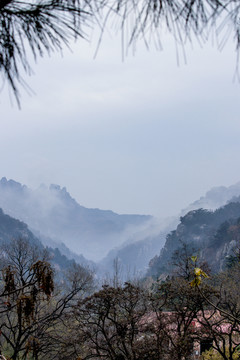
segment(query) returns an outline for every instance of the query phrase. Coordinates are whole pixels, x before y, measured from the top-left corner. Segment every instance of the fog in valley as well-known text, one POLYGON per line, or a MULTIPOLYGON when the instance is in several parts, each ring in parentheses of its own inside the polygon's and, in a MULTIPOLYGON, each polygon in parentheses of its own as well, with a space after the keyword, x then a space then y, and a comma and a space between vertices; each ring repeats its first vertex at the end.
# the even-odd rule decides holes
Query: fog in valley
POLYGON ((239 172, 237 164, 239 151, 239 85, 236 74, 236 55, 231 37, 220 53, 216 38, 187 42, 183 48, 163 29, 161 36, 161 47, 154 46, 153 38, 149 42, 149 52, 141 39, 135 46, 126 47, 121 43, 121 34, 115 34, 109 26, 98 48, 99 33, 91 31, 89 43, 83 40, 71 44, 72 52, 64 48, 62 57, 57 54, 39 60, 37 64, 31 63, 35 73, 26 80, 35 93, 30 96, 23 90, 21 94, 21 111, 16 105, 5 84, 1 92, 1 110, 0 157, 2 179, 0 183, 0 206, 5 213, 26 223, 31 231, 47 246, 57 247, 70 258, 81 256, 87 261, 92 261, 98 265, 103 273, 109 271, 115 259, 119 259, 124 271, 145 273, 150 260, 159 254, 165 243, 167 234, 176 228, 180 220, 188 211, 200 208, 215 209, 226 204, 232 197, 239 195, 239 172))
POLYGON ((58 185, 41 185, 36 189, 32 189, 13 180, 8 180, 4 177, 0 181, 0 206, 5 213, 26 223, 35 236, 46 246, 58 249, 70 259, 74 259, 78 262, 98 267, 98 276, 109 276, 114 270, 114 264, 117 258, 120 273, 123 279, 132 276, 142 277, 147 270, 149 262, 155 255, 159 255, 161 250, 165 243, 166 235, 176 228, 179 222, 179 217, 186 215, 188 211, 201 208, 213 210, 224 205, 240 194, 240 183, 227 187, 221 187, 212 189, 185 209, 169 218, 162 219, 145 215, 120 215, 110 211, 86 208, 77 203, 71 196, 66 187, 62 188, 58 185))
POLYGON ((91 0, 1 0, 0 5, 0 320, 0 359, 9 360, 237 360, 240 353, 240 173, 239 168, 240 140, 240 7, 238 1, 178 0, 105 1, 91 0))

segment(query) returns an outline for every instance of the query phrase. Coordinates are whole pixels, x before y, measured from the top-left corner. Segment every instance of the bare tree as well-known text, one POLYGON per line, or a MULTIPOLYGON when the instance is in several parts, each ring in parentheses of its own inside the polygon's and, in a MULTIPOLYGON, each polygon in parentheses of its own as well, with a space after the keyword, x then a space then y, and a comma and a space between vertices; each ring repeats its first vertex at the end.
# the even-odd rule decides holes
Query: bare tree
POLYGON ((195 336, 192 323, 202 306, 201 297, 190 287, 188 282, 181 278, 161 285, 156 292, 151 293, 138 286, 127 283, 122 287, 105 286, 98 292, 78 303, 73 312, 69 314, 72 324, 69 334, 65 335, 64 345, 68 343, 67 356, 65 351, 64 359, 71 359, 79 357, 83 359, 142 360, 148 359, 155 360, 172 359, 181 360, 192 354, 192 346, 195 336))
POLYGON ((201 283, 196 289, 198 293, 205 301, 209 311, 203 311, 198 318, 199 323, 201 324, 204 332, 213 341, 212 346, 222 359, 231 360, 239 356, 240 336, 240 298, 239 281, 240 267, 238 263, 228 269, 213 278, 212 294, 211 298, 206 299, 206 297, 202 289, 205 283, 201 283))
POLYGON ((142 289, 127 282, 123 287, 112 287, 106 285, 98 292, 78 303, 71 315, 72 322, 74 325, 72 333, 79 335, 75 339, 75 344, 71 343, 72 350, 76 357, 78 356, 82 359, 110 359, 114 360, 161 359, 157 353, 155 338, 151 336, 151 330, 147 325, 149 322, 148 314, 149 310, 148 305, 147 293, 142 289))
MULTIPOLYGON (((199 336, 198 329, 194 328, 194 324, 197 319, 199 312, 205 308, 205 301, 194 289, 189 286, 189 281, 181 277, 175 278, 159 285, 155 292, 151 305, 154 311, 156 319, 156 324, 159 324, 164 342, 167 340, 168 345, 165 349, 165 358, 179 360, 185 359, 192 355, 194 342, 199 336)), ((206 298, 209 296, 209 292, 205 291, 206 298)))
POLYGON ((37 249, 27 241, 23 239, 19 239, 5 245, 2 250, 1 263, 2 276, 0 297, 1 305, 0 309, 1 313, 1 318, 0 323, 2 346, 10 352, 12 360, 21 359, 25 359, 31 355, 33 359, 40 359, 41 355, 49 351, 51 347, 57 345, 47 341, 49 331, 58 326, 64 315, 72 305, 75 298, 85 290, 87 290, 92 281, 92 274, 88 271, 79 266, 74 269, 68 282, 70 288, 65 290, 62 283, 61 292, 54 283, 53 271, 47 259, 47 254, 37 249))

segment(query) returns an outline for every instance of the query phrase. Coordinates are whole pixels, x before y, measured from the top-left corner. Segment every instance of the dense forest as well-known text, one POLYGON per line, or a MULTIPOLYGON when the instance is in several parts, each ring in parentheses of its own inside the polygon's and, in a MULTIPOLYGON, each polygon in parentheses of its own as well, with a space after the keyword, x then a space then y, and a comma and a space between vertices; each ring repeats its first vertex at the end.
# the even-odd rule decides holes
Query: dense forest
POLYGON ((232 255, 233 250, 237 245, 239 241, 240 209, 240 202, 231 202, 226 205, 214 211, 202 209, 193 210, 180 218, 180 222, 176 229, 170 232, 166 237, 166 242, 159 255, 156 255, 150 262, 148 271, 148 275, 157 278, 159 277, 164 278, 175 269, 172 259, 173 254, 181 249, 184 243, 187 248, 188 246, 190 254, 197 254, 202 260, 207 261, 212 271, 216 273, 224 269, 228 260, 232 255))

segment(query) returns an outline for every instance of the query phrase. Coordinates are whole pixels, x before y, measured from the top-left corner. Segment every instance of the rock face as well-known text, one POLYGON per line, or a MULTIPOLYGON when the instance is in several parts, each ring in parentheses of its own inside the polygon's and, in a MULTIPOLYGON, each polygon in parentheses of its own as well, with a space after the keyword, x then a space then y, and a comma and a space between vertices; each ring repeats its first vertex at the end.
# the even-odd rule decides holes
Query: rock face
POLYGON ((232 256, 233 250, 240 241, 240 202, 232 202, 214 211, 200 209, 191 211, 184 216, 180 218, 180 223, 175 230, 167 235, 165 244, 161 251, 159 256, 155 256, 151 261, 149 266, 148 275, 159 277, 160 276, 165 276, 171 273, 173 269, 173 264, 172 257, 175 251, 180 249, 183 243, 191 247, 193 252, 198 253, 200 259, 208 262, 212 271, 217 272, 223 269, 230 257, 232 256))
POLYGON ((57 243, 62 242, 75 252, 93 260, 98 260, 104 257, 110 249, 121 244, 134 232, 138 229, 144 228, 152 216, 138 215, 119 215, 111 211, 107 211, 96 209, 88 209, 80 205, 70 196, 65 187, 63 189, 58 185, 51 185, 49 188, 43 185, 36 190, 32 190, 21 184, 12 180, 2 178, 0 182, 0 207, 8 214, 27 223, 33 232, 41 236, 50 238, 57 243))
MULTIPOLYGON (((177 217, 175 219, 175 223, 172 228, 177 230, 168 233, 168 234, 165 238, 165 244, 160 254, 155 255, 150 262, 148 273, 149 275, 168 274, 170 270, 171 257, 174 252, 180 245, 180 240, 194 245, 198 249, 202 248, 201 241, 213 235, 217 228, 224 221, 232 216, 235 219, 238 215, 238 211, 232 214, 224 215, 224 211, 220 210, 219 208, 231 203, 240 203, 240 182, 228 187, 223 186, 215 187, 210 190, 203 196, 181 211, 180 224, 177 217), (223 214, 219 218, 218 223, 214 223, 214 217, 211 210, 216 210, 219 209, 216 214, 223 214), (202 223, 198 225, 197 217, 202 218, 202 223), (195 226, 190 226, 192 220, 192 223, 196 222, 195 226), (204 209, 210 210, 208 211, 202 209, 204 209)), ((226 250, 228 246, 224 248, 218 248, 218 254, 219 262, 212 266, 216 268, 223 267, 225 263, 225 257, 228 256, 226 250)), ((215 249, 213 252, 212 259, 215 258, 215 249)), ((208 248, 209 254, 210 254, 212 250, 208 248)), ((229 210, 232 207, 228 207, 229 210)), ((231 253, 231 250, 227 251, 231 253)), ((205 255, 207 257, 206 252, 205 255)))

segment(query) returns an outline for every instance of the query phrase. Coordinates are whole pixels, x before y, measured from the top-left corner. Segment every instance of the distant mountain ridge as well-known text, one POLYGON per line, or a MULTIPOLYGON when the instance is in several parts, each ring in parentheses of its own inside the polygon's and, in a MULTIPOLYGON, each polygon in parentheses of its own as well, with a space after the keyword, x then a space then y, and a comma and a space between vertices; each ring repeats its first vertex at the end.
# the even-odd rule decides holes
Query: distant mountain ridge
POLYGON ((125 242, 122 245, 111 250, 103 260, 99 263, 101 267, 100 271, 104 272, 104 270, 111 274, 114 270, 113 264, 116 259, 118 260, 119 270, 119 275, 122 281, 128 281, 132 277, 143 277, 148 267, 149 262, 152 257, 159 253, 165 242, 165 238, 167 234, 173 227, 172 219, 170 218, 162 221, 155 218, 148 227, 143 231, 134 234, 125 242))
POLYGON ((111 211, 96 209, 89 209, 80 205, 70 196, 65 187, 62 188, 58 185, 50 185, 49 188, 43 185, 37 189, 33 190, 13 180, 7 180, 4 176, 0 181, 0 207, 8 214, 27 223, 32 231, 39 236, 48 237, 57 243, 64 243, 73 251, 86 257, 93 260, 98 260, 105 256, 110 249, 123 243, 129 235, 139 229, 144 228, 152 218, 151 216, 141 215, 119 215, 111 211))
POLYGON ((208 191, 207 190, 206 194, 199 199, 195 201, 182 211, 182 215, 192 210, 203 208, 205 209, 214 210, 221 207, 225 205, 229 202, 234 198, 239 196, 240 194, 240 182, 236 182, 238 183, 232 185, 228 187, 224 186, 214 187, 208 191))
MULTIPOLYGON (((99 268, 110 272, 113 268, 114 259, 118 258, 119 262, 125 269, 125 273, 131 270, 143 274, 147 267, 150 260, 154 258, 151 262, 151 268, 162 266, 162 260, 169 261, 168 255, 165 251, 169 244, 170 231, 176 229, 177 235, 182 226, 182 219, 193 216, 195 210, 199 216, 199 208, 214 210, 232 201, 239 202, 240 190, 240 182, 229 187, 222 186, 211 189, 202 197, 183 210, 180 224, 177 216, 169 219, 155 219, 151 216, 141 215, 120 215, 110 211, 86 208, 77 203, 67 191, 65 187, 61 188, 59 185, 41 186, 37 189, 33 190, 18 182, 1 178, 0 183, 0 205, 6 214, 25 222, 33 233, 46 246, 56 247, 70 259, 74 258, 77 262, 87 265, 89 263, 81 254, 87 258, 99 262, 99 268), (164 256, 159 254, 160 250, 164 256)), ((218 230, 214 226, 214 231, 218 230)))
MULTIPOLYGON (((8 243, 12 240, 17 240, 21 239, 26 240, 37 249, 41 251, 44 249, 42 242, 30 231, 27 225, 23 222, 19 220, 15 219, 8 215, 4 213, 0 207, 0 247, 4 243, 8 243)), ((49 260, 54 268, 57 269, 56 275, 58 279, 62 276, 63 272, 64 271, 69 268, 74 264, 74 260, 66 257, 63 252, 62 252, 57 248, 53 248, 49 245, 47 248, 50 257, 49 260)), ((79 261, 80 264, 84 266, 89 264, 79 261)))
MULTIPOLYGON (((196 211, 201 208, 211 210, 215 210, 222 206, 223 206, 232 201, 240 201, 238 197, 240 194, 240 182, 228 187, 222 186, 212 188, 203 196, 181 211, 181 214, 177 216, 159 222, 158 230, 153 234, 151 230, 152 223, 147 232, 141 234, 141 238, 132 242, 127 242, 116 248, 110 251, 106 257, 101 262, 102 266, 109 269, 115 259, 117 258, 123 273, 131 272, 135 272, 140 275, 145 273, 150 261, 151 263, 149 273, 156 272, 153 269, 156 264, 156 268, 161 267, 160 263, 163 262, 163 267, 165 260, 170 261, 171 256, 165 259, 163 255, 159 257, 159 251, 167 246, 166 237, 169 233, 175 229, 178 229, 180 215, 182 216, 183 217, 193 210, 196 211), (153 266, 154 261, 155 265, 153 266)), ((169 254, 163 253, 167 256, 169 254)))

